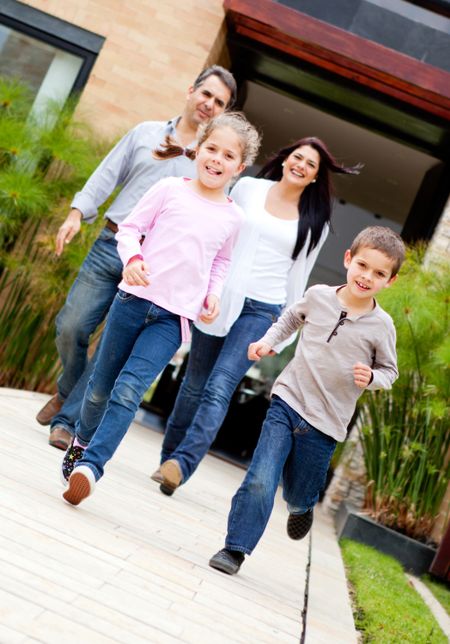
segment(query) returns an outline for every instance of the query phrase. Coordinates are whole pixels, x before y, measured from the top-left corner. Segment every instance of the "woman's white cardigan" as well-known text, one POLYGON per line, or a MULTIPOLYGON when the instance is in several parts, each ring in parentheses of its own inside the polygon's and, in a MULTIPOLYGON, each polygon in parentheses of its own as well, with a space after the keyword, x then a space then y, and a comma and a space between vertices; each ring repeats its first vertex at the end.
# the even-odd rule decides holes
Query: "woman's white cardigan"
MULTIPOLYGON (((231 266, 225 284, 221 298, 220 305, 221 312, 217 319, 211 324, 205 324, 199 321, 195 322, 195 326, 205 334, 219 336, 225 336, 241 313, 246 295, 247 284, 260 236, 260 227, 258 223, 258 219, 265 206, 268 191, 275 182, 270 180, 250 177, 244 177, 238 181, 231 191, 230 195, 243 210, 245 215, 245 219, 232 255, 231 266)), ((289 270, 287 286, 287 297, 283 307, 288 307, 301 298, 305 290, 307 282, 320 250, 326 239, 329 231, 330 226, 326 225, 316 247, 307 255, 310 237, 310 232, 297 258, 289 270)), ((275 348, 278 353, 295 339, 296 333, 275 348)))

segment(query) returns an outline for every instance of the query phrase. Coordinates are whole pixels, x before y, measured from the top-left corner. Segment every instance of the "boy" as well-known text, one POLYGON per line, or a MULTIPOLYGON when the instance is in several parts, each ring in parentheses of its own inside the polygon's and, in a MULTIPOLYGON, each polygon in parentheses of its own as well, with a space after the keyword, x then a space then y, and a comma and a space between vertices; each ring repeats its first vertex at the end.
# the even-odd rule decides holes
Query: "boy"
POLYGON ((287 502, 289 513, 287 529, 289 538, 300 539, 306 536, 312 526, 313 514, 337 440, 343 441, 358 398, 364 389, 389 389, 398 376, 395 345, 396 336, 392 319, 375 301, 374 296, 395 281, 406 251, 399 235, 387 228, 374 225, 360 232, 344 255, 344 265, 347 270, 347 283, 339 287, 320 285, 311 287, 300 301, 289 308, 259 341, 250 344, 248 351, 249 359, 258 361, 264 356, 273 355, 272 347, 281 342, 301 326, 302 330, 295 355, 273 384, 271 402, 252 461, 243 482, 232 500, 225 547, 211 558, 209 565, 228 574, 237 574, 246 554, 250 554, 263 534, 271 513, 279 480, 283 475, 283 497, 287 502))

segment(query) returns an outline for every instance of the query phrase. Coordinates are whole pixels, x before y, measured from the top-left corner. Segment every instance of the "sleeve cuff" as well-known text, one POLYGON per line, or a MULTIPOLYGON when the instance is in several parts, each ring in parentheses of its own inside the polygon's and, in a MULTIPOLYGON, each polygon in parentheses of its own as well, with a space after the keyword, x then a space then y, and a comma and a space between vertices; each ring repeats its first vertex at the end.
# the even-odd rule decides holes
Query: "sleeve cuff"
POLYGON ((134 261, 139 260, 144 261, 144 257, 140 254, 135 254, 137 255, 133 255, 127 262, 126 266, 127 266, 134 261))

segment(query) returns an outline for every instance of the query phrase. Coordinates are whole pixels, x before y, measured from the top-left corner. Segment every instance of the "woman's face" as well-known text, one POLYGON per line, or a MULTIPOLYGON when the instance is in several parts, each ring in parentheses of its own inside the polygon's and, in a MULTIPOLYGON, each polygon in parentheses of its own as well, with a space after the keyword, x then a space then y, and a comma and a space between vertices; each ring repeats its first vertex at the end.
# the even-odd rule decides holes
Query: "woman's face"
POLYGON ((283 179, 300 187, 304 188, 316 179, 319 170, 320 160, 320 156, 317 150, 308 145, 304 145, 295 149, 285 160, 283 166, 283 179))

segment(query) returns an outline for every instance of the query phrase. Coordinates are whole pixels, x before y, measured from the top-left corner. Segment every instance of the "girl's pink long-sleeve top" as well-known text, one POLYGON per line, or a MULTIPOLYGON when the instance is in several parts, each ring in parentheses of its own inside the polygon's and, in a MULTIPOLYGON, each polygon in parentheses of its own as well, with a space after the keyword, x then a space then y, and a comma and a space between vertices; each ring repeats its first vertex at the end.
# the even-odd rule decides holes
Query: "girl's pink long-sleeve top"
POLYGON ((116 236, 119 254, 124 265, 135 255, 142 255, 149 268, 149 286, 128 286, 123 279, 119 285, 121 290, 152 302, 171 312, 191 320, 198 318, 207 295, 214 294, 219 297, 229 267, 231 255, 243 218, 243 211, 231 200, 221 203, 205 199, 190 188, 188 179, 171 177, 161 180, 151 187, 139 201, 128 217, 120 225, 116 236), (141 236, 145 236, 141 246, 141 236))

